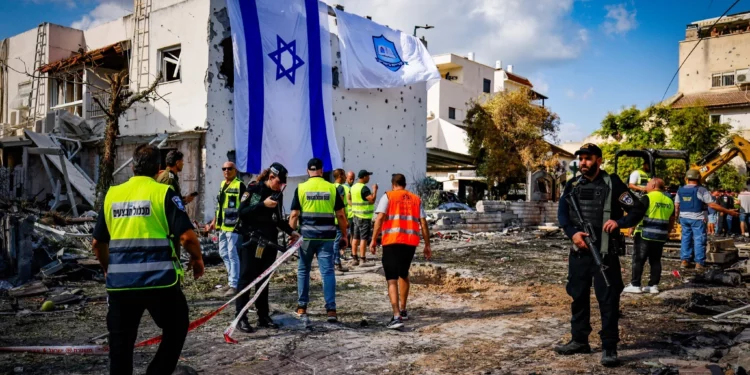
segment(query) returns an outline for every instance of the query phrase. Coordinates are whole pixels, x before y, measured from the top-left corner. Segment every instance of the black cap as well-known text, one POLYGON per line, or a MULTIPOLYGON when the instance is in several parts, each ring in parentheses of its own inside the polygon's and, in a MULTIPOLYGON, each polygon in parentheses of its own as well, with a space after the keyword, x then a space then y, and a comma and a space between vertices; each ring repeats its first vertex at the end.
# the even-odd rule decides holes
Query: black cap
POLYGON ((322 170, 323 168, 323 163, 321 159, 317 158, 313 158, 309 160, 307 165, 307 169, 313 171, 322 170))
POLYGON ((599 157, 602 157, 602 150, 596 145, 592 143, 586 143, 578 150, 575 153, 576 156, 583 154, 590 154, 595 155, 599 157))
POLYGON ((268 168, 271 172, 279 177, 280 182, 286 184, 287 180, 288 171, 282 164, 275 162, 268 168))
POLYGON ((358 173, 358 178, 360 179, 373 174, 372 172, 368 172, 367 170, 360 170, 358 173))

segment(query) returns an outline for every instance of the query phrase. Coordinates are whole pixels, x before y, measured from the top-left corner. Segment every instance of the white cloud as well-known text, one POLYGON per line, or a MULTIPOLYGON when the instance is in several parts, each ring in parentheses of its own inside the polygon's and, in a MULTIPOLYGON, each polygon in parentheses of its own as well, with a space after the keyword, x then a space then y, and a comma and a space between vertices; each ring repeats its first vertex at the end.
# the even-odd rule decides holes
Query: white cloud
POLYGON ((575 91, 571 89, 567 89, 569 90, 566 90, 565 95, 569 98, 575 98, 576 96, 575 91))
POLYGON ((589 98, 594 92, 594 88, 593 87, 589 87, 581 96, 581 98, 585 100, 589 98))
POLYGON ((631 13, 626 9, 625 4, 619 4, 617 5, 609 5, 604 8, 607 9, 606 20, 602 25, 605 32, 610 35, 614 34, 623 35, 632 30, 638 27, 638 23, 636 20, 636 11, 634 8, 631 13))
POLYGON ((559 136, 561 143, 576 142, 580 142, 584 140, 589 134, 582 129, 577 125, 573 123, 561 123, 559 131, 559 136))
POLYGON ((127 2, 120 0, 122 1, 104 1, 97 5, 92 11, 87 14, 83 15, 81 19, 72 23, 70 27, 77 29, 85 30, 111 21, 132 13, 132 2, 127 2))
POLYGON ((549 84, 544 75, 545 74, 539 74, 531 75, 530 80, 533 86, 533 89, 538 92, 546 95, 549 91, 549 84))
POLYGON ((494 67, 495 60, 502 60, 504 64, 513 64, 519 74, 534 72, 537 67, 577 58, 588 43, 588 32, 571 18, 574 0, 503 0, 465 0, 461 1, 447 0, 373 0, 369 1, 353 0, 325 0, 331 3, 342 3, 346 11, 363 16, 372 16, 374 21, 411 34, 415 25, 434 25, 434 29, 417 31, 419 36, 425 35, 431 54, 453 53, 465 56, 469 52, 474 52, 478 61, 494 67))
POLYGON ((25 1, 30 2, 36 4, 44 4, 48 3, 57 4, 62 4, 69 8, 75 8, 77 3, 73 0, 27 0, 25 1))

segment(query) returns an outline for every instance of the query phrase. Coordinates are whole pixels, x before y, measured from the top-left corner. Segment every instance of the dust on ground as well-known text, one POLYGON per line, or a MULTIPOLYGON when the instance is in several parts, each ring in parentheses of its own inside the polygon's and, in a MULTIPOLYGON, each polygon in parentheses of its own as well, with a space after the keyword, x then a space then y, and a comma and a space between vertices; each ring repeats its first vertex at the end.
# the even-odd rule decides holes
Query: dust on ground
MULTIPOLYGON (((292 315, 296 305, 296 262, 288 261, 272 278, 270 293, 274 319, 283 325, 279 330, 262 329, 253 334, 236 333, 239 344, 226 344, 221 334, 233 319, 233 306, 188 335, 179 364, 190 366, 199 373, 224 374, 509 374, 650 373, 650 364, 661 358, 697 359, 718 361, 732 354, 725 344, 741 330, 731 326, 676 322, 676 318, 699 317, 687 310, 691 300, 696 294, 720 297, 730 305, 750 300, 750 289, 688 285, 669 274, 679 263, 665 258, 661 295, 623 296, 619 355, 625 364, 615 370, 600 367, 599 321, 596 300, 592 293, 592 354, 565 357, 554 354, 552 347, 569 339, 570 300, 565 291, 567 270, 568 242, 561 237, 538 239, 530 233, 474 240, 436 241, 433 260, 427 264, 420 255, 412 270, 408 320, 402 332, 384 328, 391 315, 381 266, 359 267, 337 278, 337 306, 341 324, 326 324, 320 275, 312 272, 310 314, 312 325, 306 328, 292 315)), ((0 346, 21 345, 85 345, 92 338, 106 333, 104 287, 95 281, 66 282, 59 288, 82 288, 87 296, 101 296, 100 300, 52 314, 19 316, 6 314, 0 317, 0 346)), ((0 354, 0 373, 49 374, 76 374, 107 373, 107 356, 54 356, 34 354, 0 354)), ((191 320, 210 312, 225 300, 215 287, 224 283, 226 274, 222 266, 209 267, 203 279, 185 281, 184 288, 190 304, 191 320)), ((137 373, 143 373, 157 348, 136 349, 135 364, 137 373)), ((160 334, 146 313, 138 333, 139 340, 160 334)), ((20 308, 37 311, 44 297, 22 299, 20 308)), ((623 278, 629 280, 630 261, 622 256, 623 278)), ((0 311, 9 311, 9 298, 2 298, 0 311)))

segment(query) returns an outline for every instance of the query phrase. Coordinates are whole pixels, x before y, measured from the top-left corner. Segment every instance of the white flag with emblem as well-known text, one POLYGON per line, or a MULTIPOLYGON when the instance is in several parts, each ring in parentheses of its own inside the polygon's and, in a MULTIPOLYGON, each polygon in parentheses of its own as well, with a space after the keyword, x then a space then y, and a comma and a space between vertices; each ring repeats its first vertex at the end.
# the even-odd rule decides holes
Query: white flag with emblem
POLYGON ((332 73, 329 24, 327 5, 317 0, 227 0, 234 50, 234 108, 236 163, 241 172, 258 173, 276 161, 283 164, 292 176, 306 175, 307 161, 313 157, 321 159, 326 172, 342 166, 335 136, 332 112, 332 73))
POLYGON ((439 82, 440 75, 436 66, 426 48, 420 40, 415 37, 379 24, 367 19, 340 10, 336 10, 341 56, 341 71, 343 86, 347 88, 386 88, 397 87, 425 81, 439 82))

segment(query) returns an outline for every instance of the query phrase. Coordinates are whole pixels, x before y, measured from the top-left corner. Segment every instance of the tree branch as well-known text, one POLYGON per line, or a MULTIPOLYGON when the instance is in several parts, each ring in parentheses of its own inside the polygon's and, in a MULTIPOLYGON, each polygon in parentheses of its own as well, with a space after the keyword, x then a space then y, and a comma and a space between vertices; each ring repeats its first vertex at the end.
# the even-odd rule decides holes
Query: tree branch
POLYGON ((156 78, 147 89, 137 94, 132 97, 125 103, 124 108, 126 109, 131 107, 135 103, 145 98, 151 93, 155 91, 156 87, 160 82, 163 76, 163 72, 159 72, 156 78))
POLYGON ((98 97, 94 96, 92 96, 93 101, 97 104, 102 111, 108 116, 106 117, 112 118, 113 116, 107 108, 103 105, 98 97))

